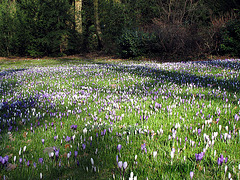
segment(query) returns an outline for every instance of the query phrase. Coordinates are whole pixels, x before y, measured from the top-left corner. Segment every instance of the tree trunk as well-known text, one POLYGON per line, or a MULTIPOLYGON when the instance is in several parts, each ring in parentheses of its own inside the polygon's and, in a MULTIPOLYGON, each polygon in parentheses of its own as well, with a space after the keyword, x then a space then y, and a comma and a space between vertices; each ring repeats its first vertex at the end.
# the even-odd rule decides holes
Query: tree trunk
POLYGON ((82 11, 81 13, 82 9, 82 0, 76 0, 74 5, 75 7, 74 6, 75 10, 75 30, 81 34, 82 34, 83 30, 82 23, 82 11))
POLYGON ((102 39, 101 37, 102 33, 101 31, 99 18, 98 9, 99 3, 98 5, 98 0, 94 0, 94 23, 96 31, 96 33, 98 41, 98 49, 100 50, 102 47, 102 39))

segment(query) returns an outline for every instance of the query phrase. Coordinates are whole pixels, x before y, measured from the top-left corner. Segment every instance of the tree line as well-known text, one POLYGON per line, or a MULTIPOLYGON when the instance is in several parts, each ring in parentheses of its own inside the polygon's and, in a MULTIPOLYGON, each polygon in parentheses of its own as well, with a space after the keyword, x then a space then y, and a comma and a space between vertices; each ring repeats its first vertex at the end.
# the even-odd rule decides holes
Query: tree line
POLYGON ((236 0, 212 0, 211 2, 207 0, 92 0, 0 0, 0 56, 30 56, 34 57, 51 56, 59 56, 98 51, 117 55, 124 58, 143 56, 153 56, 184 57, 182 58, 210 55, 225 55, 240 56, 240 15, 239 10, 240 6, 240 2, 236 0))

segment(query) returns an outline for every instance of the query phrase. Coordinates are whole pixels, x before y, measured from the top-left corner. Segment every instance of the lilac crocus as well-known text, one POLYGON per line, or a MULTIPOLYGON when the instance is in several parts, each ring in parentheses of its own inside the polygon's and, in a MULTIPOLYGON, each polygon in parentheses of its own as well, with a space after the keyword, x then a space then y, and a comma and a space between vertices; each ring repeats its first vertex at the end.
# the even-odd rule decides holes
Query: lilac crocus
POLYGON ((119 161, 118 163, 118 167, 121 171, 121 169, 123 165, 122 161, 119 161))
POLYGON ((123 165, 123 166, 124 171, 127 167, 127 162, 124 162, 123 165))
POLYGON ((71 139, 68 135, 65 140, 67 142, 69 142, 71 139))
POLYGON ((43 163, 43 158, 39 158, 39 163, 43 164, 41 163, 43 163))
POLYGON ((56 162, 58 160, 59 156, 59 150, 56 150, 55 152, 56 162))
POLYGON ((71 125, 71 129, 76 130, 77 129, 77 125, 71 125))
POLYGON ((119 151, 119 154, 122 147, 121 143, 120 145, 119 143, 117 146, 117 150, 119 151))
POLYGON ((225 161, 225 165, 227 163, 228 159, 226 156, 225 161))
POLYGON ((74 152, 75 158, 76 158, 78 154, 78 151, 76 151, 74 152))
POLYGON ((202 134, 201 133, 201 129, 198 129, 198 135, 202 134))
POLYGON ((194 173, 192 170, 190 173, 190 177, 192 180, 194 173))
POLYGON ((219 157, 217 163, 218 161, 218 165, 222 165, 222 164, 224 160, 224 159, 223 155, 219 155, 221 156, 219 157))
POLYGON ((42 141, 43 146, 45 141, 43 138, 42 141))
POLYGON ((82 145, 83 150, 85 150, 86 146, 87 145, 83 144, 82 145))
POLYGON ((198 154, 197 153, 195 154, 196 160, 197 161, 201 161, 205 153, 203 152, 202 152, 198 154))
POLYGON ((36 167, 36 163, 34 161, 33 166, 35 169, 36 167))

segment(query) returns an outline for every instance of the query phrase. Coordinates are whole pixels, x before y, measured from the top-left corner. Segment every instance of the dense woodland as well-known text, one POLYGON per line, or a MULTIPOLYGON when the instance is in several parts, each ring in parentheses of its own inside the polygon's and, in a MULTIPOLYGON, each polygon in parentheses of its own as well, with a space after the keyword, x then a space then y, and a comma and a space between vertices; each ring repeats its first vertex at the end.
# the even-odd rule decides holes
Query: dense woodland
POLYGON ((26 0, 0 0, 0 56, 29 56, 33 57, 52 56, 60 56, 74 54, 93 52, 101 52, 116 55, 123 58, 136 57, 142 56, 175 57, 187 58, 192 57, 203 57, 209 55, 223 55, 240 56, 240 2, 237 0, 135 0, 26 0))

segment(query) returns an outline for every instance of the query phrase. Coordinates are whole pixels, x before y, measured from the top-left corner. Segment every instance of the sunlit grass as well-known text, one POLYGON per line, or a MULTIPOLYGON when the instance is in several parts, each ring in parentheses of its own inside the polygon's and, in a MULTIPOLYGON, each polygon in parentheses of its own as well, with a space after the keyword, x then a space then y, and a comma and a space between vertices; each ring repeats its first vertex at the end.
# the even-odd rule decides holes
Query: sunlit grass
POLYGON ((221 179, 231 177, 236 180, 239 175, 239 156, 238 145, 240 141, 239 131, 240 99, 239 69, 234 67, 239 66, 240 60, 213 61, 205 62, 171 63, 137 62, 129 61, 111 62, 107 60, 51 59, 15 61, 1 60, 0 93, 1 100, 0 125, 1 132, 0 159, 1 167, 0 176, 10 179, 110 179, 128 179, 132 177, 131 172, 139 179, 190 179, 190 172, 193 172, 195 179, 221 179), (223 154, 224 162, 219 164, 218 159, 223 154), (196 159, 196 154, 204 154, 200 160, 196 159), (43 162, 39 162, 39 158, 43 158, 43 162))

